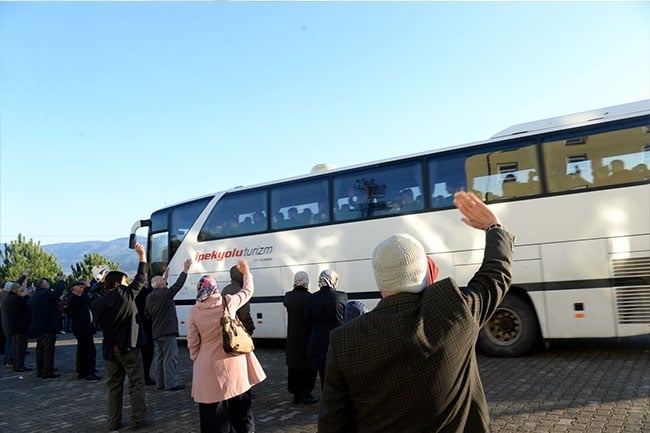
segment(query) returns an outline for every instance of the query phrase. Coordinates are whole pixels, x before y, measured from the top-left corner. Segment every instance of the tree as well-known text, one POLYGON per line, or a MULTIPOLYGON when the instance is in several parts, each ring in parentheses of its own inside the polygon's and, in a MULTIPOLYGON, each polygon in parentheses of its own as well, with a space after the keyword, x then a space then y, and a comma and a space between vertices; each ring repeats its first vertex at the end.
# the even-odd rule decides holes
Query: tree
POLYGON ((92 280, 93 277, 92 273, 92 269, 94 266, 103 264, 108 266, 110 270, 119 270, 119 263, 117 263, 110 261, 98 253, 92 253, 90 254, 85 254, 81 263, 77 263, 71 267, 72 272, 71 281, 83 279, 92 280))
POLYGON ((2 262, 0 265, 0 277, 6 281, 16 281, 25 271, 29 272, 30 278, 47 278, 53 281, 58 273, 61 272, 61 268, 58 264, 56 258, 52 255, 48 253, 40 246, 40 242, 35 242, 30 238, 28 242, 20 233, 16 241, 12 241, 8 244, 4 243, 4 248, 0 253, 0 258, 2 262))

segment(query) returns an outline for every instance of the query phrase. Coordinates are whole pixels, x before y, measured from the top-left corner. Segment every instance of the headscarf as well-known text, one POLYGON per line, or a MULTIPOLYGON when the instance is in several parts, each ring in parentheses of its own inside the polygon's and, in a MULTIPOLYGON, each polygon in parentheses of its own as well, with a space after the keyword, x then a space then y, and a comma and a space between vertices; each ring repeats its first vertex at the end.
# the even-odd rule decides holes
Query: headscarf
POLYGON ((295 273, 293 281, 293 287, 301 287, 308 288, 309 284, 309 276, 306 272, 302 271, 299 271, 295 273))
POLYGON ((368 312, 369 310, 367 306, 363 303, 355 300, 351 300, 346 304, 344 312, 344 322, 347 322, 368 312))
POLYGON ((215 293, 219 293, 217 281, 212 277, 208 275, 202 276, 197 284, 197 301, 202 302, 215 293))
POLYGON ((326 286, 334 289, 338 288, 339 276, 337 272, 327 269, 321 272, 319 276, 318 283, 318 287, 322 287, 326 286))
POLYGON ((438 275, 439 271, 439 269, 431 257, 427 256, 427 267, 428 285, 430 285, 434 283, 438 275))

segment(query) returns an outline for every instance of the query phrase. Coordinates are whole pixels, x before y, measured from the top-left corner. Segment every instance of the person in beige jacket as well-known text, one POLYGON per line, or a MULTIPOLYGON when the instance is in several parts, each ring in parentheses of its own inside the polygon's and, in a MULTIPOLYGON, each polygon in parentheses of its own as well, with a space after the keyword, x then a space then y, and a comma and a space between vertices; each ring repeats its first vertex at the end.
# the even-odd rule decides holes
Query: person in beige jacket
MULTIPOLYGON (((215 279, 208 275, 202 276, 197 285, 197 301, 190 312, 188 326, 188 346, 190 357, 193 362, 192 398, 199 404, 200 428, 201 433, 214 432, 229 433, 231 428, 228 400, 238 399, 254 385, 264 380, 266 375, 254 353, 233 356, 223 350, 221 320, 223 313, 223 302, 225 297, 230 312, 235 311, 251 299, 254 289, 253 279, 246 261, 239 258, 237 266, 244 276, 243 287, 237 294, 221 296, 215 279)), ((250 421, 247 427, 249 432, 254 432, 254 420, 249 409, 250 421)))

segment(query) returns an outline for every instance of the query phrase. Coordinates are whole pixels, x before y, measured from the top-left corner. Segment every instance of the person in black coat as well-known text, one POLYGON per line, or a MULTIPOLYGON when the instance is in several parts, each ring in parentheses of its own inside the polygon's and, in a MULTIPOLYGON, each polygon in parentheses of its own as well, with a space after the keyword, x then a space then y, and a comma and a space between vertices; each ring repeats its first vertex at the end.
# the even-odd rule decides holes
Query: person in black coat
POLYGON ((322 388, 324 384, 326 357, 329 345, 329 333, 344 322, 344 313, 348 298, 346 293, 337 290, 339 279, 338 273, 328 269, 321 272, 318 279, 319 291, 310 295, 305 311, 305 326, 308 339, 308 356, 311 367, 318 370, 322 388))
POLYGON ((151 378, 150 374, 154 356, 154 340, 152 330, 152 320, 145 314, 146 300, 149 295, 152 291, 151 282, 147 281, 142 289, 135 298, 135 302, 137 307, 137 320, 143 329, 146 341, 140 346, 140 350, 143 362, 145 385, 155 385, 156 381, 151 378))
POLYGON ((72 331, 77 341, 78 376, 80 379, 93 380, 97 380, 102 379, 96 373, 96 349, 94 341, 95 327, 92 320, 89 295, 85 289, 86 285, 84 281, 75 281, 72 285, 70 294, 67 299, 68 304, 67 309, 71 322, 72 331))
POLYGON ((37 377, 41 377, 45 379, 59 377, 60 375, 54 372, 54 365, 56 334, 61 330, 62 320, 61 312, 59 306, 59 299, 65 287, 64 280, 65 276, 61 274, 53 291, 50 287, 50 282, 44 278, 40 279, 37 284, 37 288, 29 300, 29 307, 32 318, 32 329, 37 339, 36 354, 36 365, 37 377))
POLYGON ((6 320, 8 327, 8 335, 12 335, 13 365, 13 370, 17 372, 22 372, 31 371, 32 369, 25 366, 25 355, 27 347, 27 342, 31 319, 28 303, 30 292, 26 291, 17 283, 11 283, 9 292, 5 297, 3 310, 6 314, 6 320))
POLYGON ((286 364, 288 368, 287 385, 288 391, 294 395, 293 404, 311 404, 319 401, 311 395, 316 381, 317 370, 311 367, 308 360, 307 341, 304 322, 306 306, 310 296, 308 289, 309 283, 309 275, 303 271, 299 271, 294 275, 293 290, 286 293, 283 302, 288 314, 286 348, 286 364))

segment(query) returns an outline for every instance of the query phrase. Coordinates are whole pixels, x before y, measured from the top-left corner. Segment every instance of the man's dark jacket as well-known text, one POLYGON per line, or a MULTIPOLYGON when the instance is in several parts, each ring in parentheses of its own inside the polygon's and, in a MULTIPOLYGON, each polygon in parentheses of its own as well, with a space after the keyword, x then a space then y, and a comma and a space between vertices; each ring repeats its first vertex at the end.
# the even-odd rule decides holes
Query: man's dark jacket
POLYGON ((171 287, 157 288, 153 288, 150 294, 146 297, 145 306, 145 316, 152 321, 152 335, 154 339, 165 336, 179 336, 178 320, 176 310, 174 303, 174 297, 183 286, 186 280, 187 276, 186 272, 181 272, 177 280, 171 287))
POLYGON ((119 285, 116 289, 103 291, 103 295, 93 301, 91 305, 95 322, 103 332, 102 348, 103 358, 109 360, 113 359, 113 348, 115 345, 122 354, 137 347, 144 342, 144 332, 140 328, 138 342, 132 340, 132 326, 140 327, 136 322, 137 309, 135 298, 146 282, 148 271, 147 263, 139 262, 137 273, 132 283, 128 286, 119 285))
POLYGON ((54 289, 46 288, 37 288, 30 297, 28 302, 30 311, 32 318, 32 328, 34 335, 39 336, 49 333, 55 333, 60 331, 62 326, 62 318, 61 311, 59 307, 59 299, 65 287, 65 283, 58 281, 54 289))
POLYGON ((82 295, 78 296, 73 294, 70 294, 67 299, 68 306, 67 309, 71 322, 72 331, 75 336, 86 335, 94 335, 95 331, 90 308, 90 299, 85 290, 82 295))
POLYGON ((475 348, 480 329, 492 315, 506 294, 511 282, 513 237, 503 229, 494 229, 486 232, 486 243, 483 263, 466 288, 459 288, 454 281, 448 278, 427 287, 420 293, 399 293, 382 299, 375 309, 332 331, 326 369, 322 406, 318 426, 318 433, 354 431, 358 433, 383 432, 429 433, 438 432, 490 432, 489 412, 478 370, 475 348))
POLYGON ((3 314, 6 314, 7 328, 7 335, 28 334, 31 322, 31 317, 28 305, 28 298, 24 297, 12 292, 8 292, 5 298, 3 308, 3 314))

